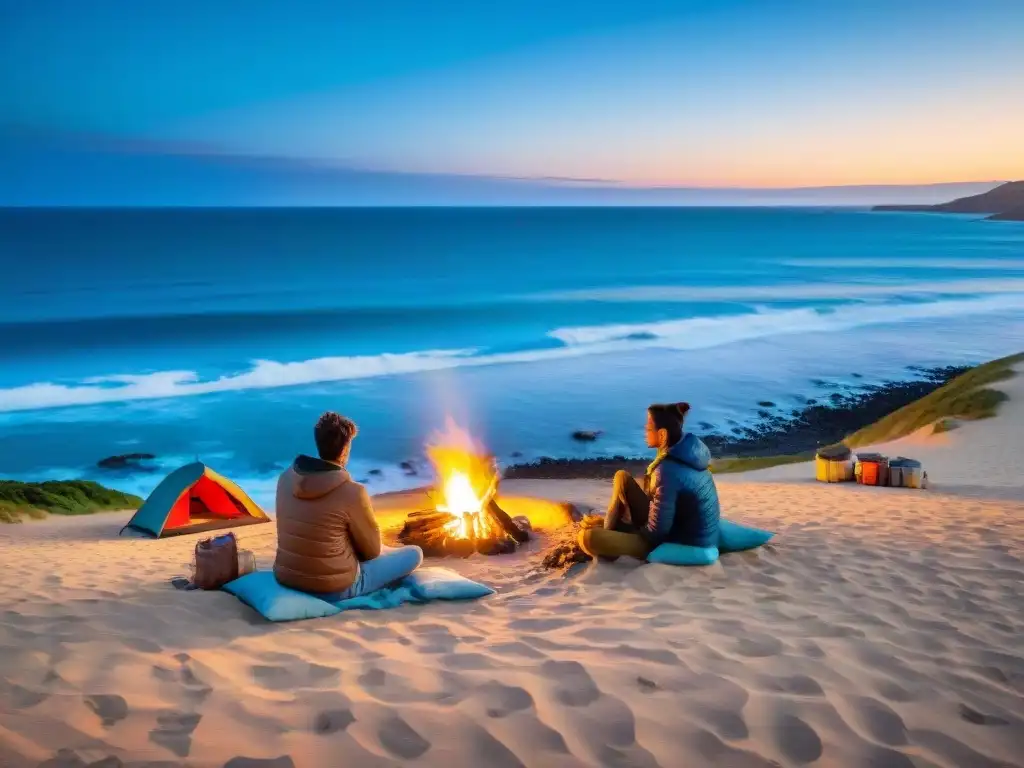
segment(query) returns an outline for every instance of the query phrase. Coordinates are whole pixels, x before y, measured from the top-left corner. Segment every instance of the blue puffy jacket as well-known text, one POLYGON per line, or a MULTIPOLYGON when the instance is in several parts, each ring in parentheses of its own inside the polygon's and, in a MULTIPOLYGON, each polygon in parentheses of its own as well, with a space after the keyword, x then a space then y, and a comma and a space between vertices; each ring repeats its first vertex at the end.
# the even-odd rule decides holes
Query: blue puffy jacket
POLYGON ((717 546, 720 511, 719 499, 713 477, 709 469, 711 454, 707 446, 695 435, 687 434, 665 453, 658 456, 648 469, 647 486, 651 498, 646 535, 652 547, 665 542, 670 542, 702 547, 717 546))

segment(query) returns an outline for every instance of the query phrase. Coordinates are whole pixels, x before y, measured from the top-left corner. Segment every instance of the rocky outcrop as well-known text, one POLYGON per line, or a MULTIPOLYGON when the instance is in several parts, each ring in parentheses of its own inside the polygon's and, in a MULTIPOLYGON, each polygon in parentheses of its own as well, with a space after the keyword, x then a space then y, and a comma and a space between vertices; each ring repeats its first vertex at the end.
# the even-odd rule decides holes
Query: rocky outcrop
POLYGON ((1021 205, 1006 211, 987 217, 991 220, 1024 221, 1024 205, 1021 205))
POLYGON ((144 468, 143 463, 157 458, 154 454, 146 453, 129 453, 126 454, 110 456, 102 459, 97 462, 98 467, 104 469, 125 469, 129 468, 138 469, 144 468))
POLYGON ((880 205, 873 207, 873 211, 898 211, 977 214, 990 214, 987 218, 991 220, 1005 220, 1024 221, 1024 181, 1011 181, 1003 184, 985 193, 957 199, 949 202, 936 205, 880 205))
MULTIPOLYGON (((824 403, 809 398, 802 409, 785 413, 764 411, 752 426, 733 426, 730 434, 704 432, 702 437, 714 456, 756 457, 808 453, 822 446, 834 444, 846 436, 923 397, 970 368, 964 366, 949 366, 934 368, 913 368, 914 378, 832 392, 824 403)), ((651 457, 614 456, 585 458, 541 458, 534 463, 509 465, 502 474, 505 479, 553 479, 612 478, 617 470, 624 469, 639 477, 644 474, 651 457)), ((819 382, 823 388, 834 386, 827 382, 819 382)))

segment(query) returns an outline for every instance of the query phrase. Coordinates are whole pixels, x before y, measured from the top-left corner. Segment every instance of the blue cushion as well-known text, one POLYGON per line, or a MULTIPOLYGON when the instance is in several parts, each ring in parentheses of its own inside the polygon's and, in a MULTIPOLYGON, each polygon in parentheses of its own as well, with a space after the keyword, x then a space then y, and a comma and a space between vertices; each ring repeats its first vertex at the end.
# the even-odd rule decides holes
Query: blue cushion
POLYGON ((648 556, 648 562, 684 566, 700 566, 713 564, 718 559, 719 551, 717 547, 697 547, 673 543, 664 543, 655 548, 648 556))
POLYGON ((270 621, 285 621, 330 616, 339 613, 342 609, 313 596, 287 588, 279 584, 271 571, 256 571, 245 575, 223 586, 224 590, 237 597, 270 621))
POLYGON ((474 599, 494 594, 494 590, 486 585, 470 580, 449 569, 432 567, 421 567, 404 580, 403 584, 409 587, 416 598, 421 601, 474 599))
POLYGON ((738 524, 721 518, 719 524, 719 551, 723 553, 743 551, 755 548, 764 544, 776 534, 767 531, 738 524))
POLYGON ((423 603, 435 600, 475 599, 493 594, 494 590, 446 568, 429 567, 418 569, 397 584, 380 589, 370 594, 340 601, 332 604, 317 597, 288 588, 279 584, 271 571, 255 571, 224 585, 223 589, 237 597, 270 621, 288 621, 331 616, 346 610, 359 609, 381 610, 396 607, 405 603, 423 603))
POLYGON ((776 534, 760 529, 746 526, 723 519, 719 519, 719 540, 718 547, 697 547, 672 543, 665 543, 654 549, 648 556, 648 562, 685 566, 696 566, 709 565, 718 560, 720 553, 738 552, 755 548, 764 544, 776 534))

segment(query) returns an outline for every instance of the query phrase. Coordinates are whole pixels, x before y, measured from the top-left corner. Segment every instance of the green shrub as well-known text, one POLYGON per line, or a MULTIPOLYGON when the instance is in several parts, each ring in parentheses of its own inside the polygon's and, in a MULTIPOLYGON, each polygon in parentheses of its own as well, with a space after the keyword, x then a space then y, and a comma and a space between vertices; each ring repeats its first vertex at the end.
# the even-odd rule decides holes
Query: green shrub
POLYGON ((37 519, 47 514, 80 515, 104 511, 127 509, 137 509, 143 500, 136 496, 107 488, 93 481, 49 481, 38 483, 4 480, 0 480, 0 522, 20 522, 22 515, 37 519))
POLYGON ((777 466, 814 460, 814 452, 799 454, 756 457, 725 457, 713 460, 710 468, 713 474, 723 474, 752 471, 777 466))
MULTIPOLYGON (((987 386, 1015 376, 1014 366, 1024 362, 1024 352, 974 367, 922 398, 893 412, 874 423, 846 437, 842 442, 853 448, 889 442, 931 425, 935 434, 956 429, 960 420, 979 420, 996 415, 999 405, 1009 398, 1005 393, 987 386)), ((814 452, 800 454, 757 457, 723 457, 712 462, 711 471, 716 474, 743 472, 788 464, 814 460, 814 452)))
POLYGON ((947 419, 978 420, 994 416, 1000 404, 1009 398, 1004 392, 986 387, 991 384, 1010 378, 1014 375, 1013 366, 1024 361, 1024 352, 977 366, 951 380, 944 385, 917 401, 899 409, 871 425, 848 436, 844 441, 849 446, 856 447, 887 442, 910 434, 921 428, 947 419))

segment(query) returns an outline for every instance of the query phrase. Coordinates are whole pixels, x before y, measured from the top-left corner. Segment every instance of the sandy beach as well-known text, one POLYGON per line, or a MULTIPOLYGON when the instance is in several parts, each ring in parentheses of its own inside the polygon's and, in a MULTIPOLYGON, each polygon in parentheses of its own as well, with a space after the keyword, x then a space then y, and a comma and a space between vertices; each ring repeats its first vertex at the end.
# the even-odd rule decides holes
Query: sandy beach
MULTIPOLYGON (((780 532, 773 543, 756 552, 728 555, 713 567, 690 569, 634 563, 588 564, 570 575, 539 569, 543 538, 514 555, 444 562, 498 590, 483 601, 349 612, 326 619, 271 625, 227 593, 177 592, 167 579, 186 572, 196 536, 148 542, 115 538, 126 513, 0 526, 0 765, 7 767, 104 765, 275 766, 598 766, 931 766, 975 768, 1024 765, 1024 498, 1018 455, 1024 430, 1024 377, 1002 385, 1011 396, 998 417, 937 436, 916 435, 885 449, 922 459, 933 486, 925 491, 813 483, 810 466, 797 465, 719 479, 725 516, 780 532)), ((603 507, 609 485, 604 481, 508 481, 502 491, 603 507)), ((259 568, 271 567, 275 543, 272 525, 239 529, 242 546, 255 551, 259 568)))

